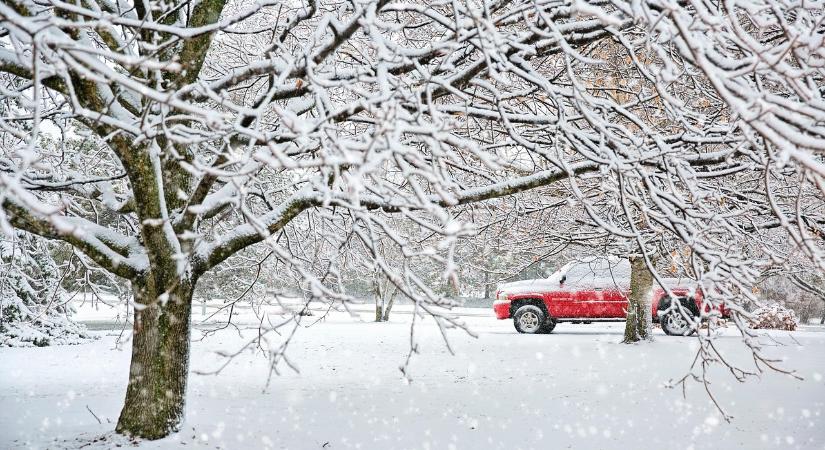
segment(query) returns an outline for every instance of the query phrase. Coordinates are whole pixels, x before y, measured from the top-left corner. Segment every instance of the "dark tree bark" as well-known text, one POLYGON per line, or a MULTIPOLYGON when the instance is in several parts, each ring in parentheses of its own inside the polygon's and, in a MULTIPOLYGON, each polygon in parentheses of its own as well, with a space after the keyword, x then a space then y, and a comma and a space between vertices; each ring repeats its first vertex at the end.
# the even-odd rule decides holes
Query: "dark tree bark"
POLYGON ((639 255, 630 258, 631 269, 630 292, 628 299, 628 305, 626 326, 624 336, 623 343, 633 343, 650 338, 651 311, 649 301, 650 294, 653 286, 653 277, 646 264, 643 256, 639 255))
POLYGON ((158 439, 178 430, 183 419, 189 360, 191 303, 193 286, 175 279, 168 288, 164 289, 143 285, 135 287, 135 302, 139 305, 135 311, 132 356, 126 398, 116 429, 120 433, 148 439, 158 439), (162 297, 166 292, 169 298, 162 297))
POLYGON ((389 320, 390 313, 394 303, 394 300, 398 292, 398 289, 394 289, 392 295, 390 295, 389 299, 385 306, 383 314, 382 319, 385 322, 389 320))
POLYGON ((379 322, 383 321, 383 307, 378 302, 378 300, 376 300, 375 318, 375 322, 379 322))
POLYGON ((398 293, 398 289, 392 285, 391 281, 384 275, 378 275, 374 278, 373 282, 375 301, 375 322, 385 322, 389 320, 390 312, 394 303, 394 299, 398 293))
POLYGON ((381 277, 379 274, 375 274, 372 281, 373 285, 375 302, 375 322, 379 322, 383 321, 384 313, 384 295, 381 284, 381 277))

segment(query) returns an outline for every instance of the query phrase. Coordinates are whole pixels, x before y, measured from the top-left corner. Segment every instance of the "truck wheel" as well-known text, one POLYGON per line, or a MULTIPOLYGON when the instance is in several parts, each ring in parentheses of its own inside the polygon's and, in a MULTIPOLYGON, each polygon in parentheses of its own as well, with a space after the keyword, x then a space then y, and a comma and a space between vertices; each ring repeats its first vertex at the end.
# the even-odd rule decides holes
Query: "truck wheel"
POLYGON ((686 308, 679 308, 677 305, 672 310, 664 315, 664 317, 660 317, 660 321, 662 329, 667 335, 680 336, 688 336, 693 334, 696 330, 694 326, 695 317, 693 312, 686 308))
POLYGON ((547 334, 551 333, 554 329, 556 325, 556 321, 549 317, 547 318, 546 318, 544 323, 539 332, 543 334, 547 334))
POLYGON ((545 323, 546 315, 540 308, 534 305, 525 305, 518 308, 514 315, 514 326, 519 333, 534 334, 540 333, 545 323))

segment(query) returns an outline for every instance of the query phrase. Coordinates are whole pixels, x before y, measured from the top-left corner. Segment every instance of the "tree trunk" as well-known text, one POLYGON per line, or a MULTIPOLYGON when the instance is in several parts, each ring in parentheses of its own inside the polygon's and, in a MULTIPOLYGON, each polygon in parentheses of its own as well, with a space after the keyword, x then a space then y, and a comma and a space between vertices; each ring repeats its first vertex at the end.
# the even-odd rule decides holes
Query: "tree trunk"
POLYGON ((381 285, 381 276, 377 273, 373 275, 373 286, 375 302, 375 322, 381 322, 383 318, 384 304, 384 299, 382 290, 381 285))
POLYGON ((158 439, 178 430, 184 416, 184 404, 187 380, 190 343, 190 324, 192 287, 185 283, 175 281, 169 291, 168 301, 159 302, 159 294, 168 291, 147 286, 135 286, 135 303, 144 306, 135 309, 132 356, 126 398, 116 429, 120 433, 147 439, 158 439))
POLYGON ((486 299, 490 299, 491 297, 491 286, 489 282, 489 272, 485 271, 484 280, 484 287, 485 285, 484 298, 486 299))
POLYGON ((396 288, 395 288, 386 305, 384 309, 383 317, 382 318, 384 322, 389 321, 389 318, 390 312, 394 303, 395 298, 398 293, 398 289, 396 288))
POLYGON ((820 323, 820 325, 825 325, 825 309, 823 309, 823 313, 820 323))
POLYGON ((383 309, 381 305, 379 303, 380 299, 376 299, 375 316, 375 322, 381 322, 383 319, 383 309))
POLYGON ((640 255, 635 257, 630 258, 631 268, 630 291, 628 300, 627 319, 623 343, 634 343, 644 339, 650 339, 651 308, 649 299, 653 284, 653 279, 652 274, 648 269, 644 258, 640 255))

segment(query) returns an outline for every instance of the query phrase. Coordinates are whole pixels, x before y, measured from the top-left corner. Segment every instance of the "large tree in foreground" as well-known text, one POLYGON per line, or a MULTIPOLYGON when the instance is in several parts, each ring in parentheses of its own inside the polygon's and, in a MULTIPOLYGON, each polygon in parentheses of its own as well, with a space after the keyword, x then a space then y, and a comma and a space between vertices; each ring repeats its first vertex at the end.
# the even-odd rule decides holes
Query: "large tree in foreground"
POLYGON ((340 274, 352 245, 373 246, 373 235, 388 236, 406 261, 400 267, 376 266, 425 312, 443 302, 417 271, 416 259, 441 263, 448 279, 453 276, 452 254, 456 238, 471 231, 461 207, 568 180, 569 196, 596 226, 630 240, 639 233, 607 221, 598 211, 599 190, 616 193, 636 211, 652 229, 688 245, 690 272, 705 284, 719 283, 710 300, 737 303, 758 267, 781 258, 768 241, 756 242, 750 255, 735 247, 760 230, 773 229, 821 266, 820 222, 825 119, 821 4, 756 0, 726 2, 661 0, 580 2, 558 1, 251 1, 9 0, 0 5, 0 225, 68 242, 104 269, 132 283, 135 313, 131 370, 118 432, 160 439, 178 427, 183 414, 193 290, 213 269, 257 244, 265 245, 310 298, 347 301, 340 274), (385 219, 392 214, 431 232, 426 246, 408 239, 385 219), (712 182, 745 171, 764 177, 754 192, 712 182), (590 184, 595 176, 610 180, 607 185, 590 184))

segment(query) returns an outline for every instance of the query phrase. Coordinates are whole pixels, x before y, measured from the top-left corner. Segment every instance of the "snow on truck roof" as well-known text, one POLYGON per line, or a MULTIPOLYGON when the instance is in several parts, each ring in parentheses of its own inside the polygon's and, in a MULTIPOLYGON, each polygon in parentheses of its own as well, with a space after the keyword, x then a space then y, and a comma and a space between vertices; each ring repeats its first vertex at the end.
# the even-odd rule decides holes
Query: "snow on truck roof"
POLYGON ((580 277, 613 278, 630 278, 630 265, 628 259, 597 257, 586 257, 574 260, 567 264, 567 278, 580 277))
MULTIPOLYGON (((616 288, 629 289, 630 274, 631 270, 629 260, 615 257, 588 256, 574 259, 563 266, 547 278, 521 281, 501 284, 498 289, 512 293, 536 291, 549 289, 558 290, 570 290, 594 288, 616 288)), ((661 278, 665 285, 673 287, 694 283, 691 280, 684 278, 661 278)))

